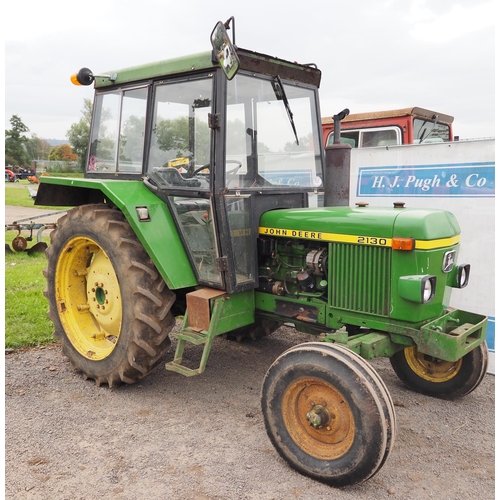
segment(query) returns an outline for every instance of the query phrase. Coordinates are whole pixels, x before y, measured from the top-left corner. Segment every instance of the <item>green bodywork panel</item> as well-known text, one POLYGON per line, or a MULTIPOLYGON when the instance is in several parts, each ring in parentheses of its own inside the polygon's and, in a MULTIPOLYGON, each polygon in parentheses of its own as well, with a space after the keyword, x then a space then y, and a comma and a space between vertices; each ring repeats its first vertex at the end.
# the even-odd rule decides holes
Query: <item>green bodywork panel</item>
POLYGON ((116 80, 112 81, 108 78, 96 77, 94 84, 95 88, 99 88, 158 77, 166 76, 185 73, 191 73, 198 70, 216 68, 219 63, 212 63, 212 52, 204 52, 196 54, 157 62, 149 63, 128 68, 112 71, 106 71, 105 74, 116 74, 116 80))
POLYGON ((75 188, 83 193, 87 190, 87 198, 92 199, 95 195, 90 191, 99 191, 122 211, 168 286, 172 290, 198 285, 173 219, 166 204, 145 187, 142 181, 122 180, 108 180, 76 179, 49 177, 42 177, 36 201, 45 205, 49 199, 58 200, 58 205, 65 206, 87 203, 90 201, 75 202, 75 188), (140 222, 136 212, 136 207, 147 207, 150 215, 150 221, 140 222), (71 191, 66 189, 71 186, 71 191))
POLYGON ((287 242, 288 249, 298 245, 298 240, 328 248, 328 304, 337 312, 326 320, 327 326, 336 327, 335 317, 344 316, 343 309, 352 316, 353 310, 369 314, 353 323, 365 327, 371 320, 379 321, 380 317, 401 321, 416 327, 444 313, 450 296, 448 276, 442 270, 445 252, 455 251, 458 256, 460 229, 455 217, 450 212, 430 209, 410 209, 373 207, 325 207, 313 209, 294 209, 270 211, 261 215, 259 233, 263 236, 271 236, 287 242), (399 278, 406 276, 422 276, 437 275, 435 299, 425 304, 402 297, 398 290, 399 278), (415 247, 412 251, 393 250, 391 241, 396 237, 413 239, 415 247))
POLYGON ((375 207, 365 208, 335 207, 324 207, 322 208, 304 208, 269 211, 261 216, 260 225, 264 227, 299 231, 317 234, 314 239, 319 240, 326 239, 317 235, 333 234, 384 238, 401 237, 407 237, 425 241, 452 237, 460 234, 460 228, 453 214, 445 211, 428 209, 402 209, 375 207))

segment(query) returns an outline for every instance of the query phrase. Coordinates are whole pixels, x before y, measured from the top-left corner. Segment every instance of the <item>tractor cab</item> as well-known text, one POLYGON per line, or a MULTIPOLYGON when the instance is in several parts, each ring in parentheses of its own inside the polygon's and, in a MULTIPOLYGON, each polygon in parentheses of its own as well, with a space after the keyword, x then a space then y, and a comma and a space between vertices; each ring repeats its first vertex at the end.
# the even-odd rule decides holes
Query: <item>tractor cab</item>
MULTIPOLYGON (((89 155, 85 176, 89 178, 143 179, 145 185, 166 203, 175 221, 199 284, 234 292, 255 288, 258 284, 256 241, 260 215, 270 209, 315 206, 323 188, 323 156, 318 94, 321 72, 313 66, 296 64, 237 48, 230 40, 224 25, 218 22, 211 35, 213 52, 115 72, 110 75, 94 76, 87 74, 87 80, 95 80, 96 91, 89 155)), ((82 69, 78 78, 85 81, 85 73, 82 69)))

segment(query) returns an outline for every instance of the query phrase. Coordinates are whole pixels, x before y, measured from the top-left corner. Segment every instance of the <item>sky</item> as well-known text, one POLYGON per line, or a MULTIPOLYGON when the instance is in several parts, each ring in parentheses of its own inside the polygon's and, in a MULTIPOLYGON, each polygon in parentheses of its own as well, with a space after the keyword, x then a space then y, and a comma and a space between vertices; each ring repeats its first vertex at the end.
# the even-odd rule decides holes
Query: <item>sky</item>
POLYGON ((217 3, 200 0, 169 2, 157 0, 86 0, 80 4, 63 0, 21 1, 2 6, 5 49, 5 128, 9 130, 11 115, 18 115, 31 132, 39 138, 64 140, 71 125, 81 120, 84 98, 93 99, 93 87, 73 87, 69 77, 85 66, 97 74, 146 63, 211 50, 209 35, 217 21, 225 21, 234 15, 236 43, 240 47, 301 63, 315 63, 322 72, 320 99, 322 116, 331 116, 346 108, 355 113, 417 106, 454 116, 454 134, 462 138, 495 137, 494 79, 495 75, 494 11, 495 1, 433 0, 353 0, 349 2, 334 0, 311 0, 307 2, 272 2, 265 0, 217 3))

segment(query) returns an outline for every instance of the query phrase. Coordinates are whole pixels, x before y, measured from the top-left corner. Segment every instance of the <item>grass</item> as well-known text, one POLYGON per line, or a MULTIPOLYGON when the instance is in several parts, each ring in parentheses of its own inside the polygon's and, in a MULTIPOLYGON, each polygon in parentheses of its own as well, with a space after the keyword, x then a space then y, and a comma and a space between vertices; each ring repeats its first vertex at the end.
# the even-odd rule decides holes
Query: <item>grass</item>
MULTIPOLYGON (((5 347, 14 349, 51 343, 55 341, 53 334, 54 329, 52 323, 47 317, 48 303, 43 294, 45 286, 45 279, 42 272, 47 263, 44 253, 36 253, 30 256, 24 252, 5 254, 5 347)), ((36 185, 30 183, 26 180, 21 180, 17 185, 5 183, 5 205, 35 207, 35 206, 26 186, 30 186, 36 189, 36 185)), ((5 231, 5 243, 11 245, 12 239, 18 235, 15 231, 5 231)), ((53 174, 57 176, 82 177, 84 174, 53 174)), ((69 207, 48 207, 39 206, 35 208, 44 208, 57 210, 69 207)), ((50 238, 43 235, 42 240, 49 244, 50 238)), ((36 237, 32 242, 28 242, 28 248, 36 242, 36 237)), ((23 232, 22 236, 26 237, 28 234, 23 232)))
MULTIPOLYGON (((6 183, 5 186, 5 205, 18 206, 34 207, 34 202, 29 193, 28 189, 26 188, 15 187, 6 183)), ((29 186, 30 185, 28 181, 21 181, 16 184, 29 186)), ((33 185, 30 186, 35 187, 33 185)))
POLYGON ((33 201, 27 188, 29 186, 36 190, 36 185, 30 183, 26 180, 22 180, 15 184, 5 183, 5 199, 4 201, 5 205, 29 207, 44 209, 52 209, 56 210, 61 209, 68 208, 70 207, 63 207, 43 206, 39 205, 35 206, 33 201))
MULTIPOLYGON (((53 325, 47 317, 48 303, 43 294, 45 286, 45 279, 42 273, 47 263, 45 255, 41 252, 30 256, 23 252, 5 255, 5 348, 19 348, 40 345, 54 342, 53 331, 53 325)), ((9 244, 17 234, 11 231, 5 234, 5 242, 9 244)), ((43 237, 42 241, 49 242, 49 237, 43 237)))

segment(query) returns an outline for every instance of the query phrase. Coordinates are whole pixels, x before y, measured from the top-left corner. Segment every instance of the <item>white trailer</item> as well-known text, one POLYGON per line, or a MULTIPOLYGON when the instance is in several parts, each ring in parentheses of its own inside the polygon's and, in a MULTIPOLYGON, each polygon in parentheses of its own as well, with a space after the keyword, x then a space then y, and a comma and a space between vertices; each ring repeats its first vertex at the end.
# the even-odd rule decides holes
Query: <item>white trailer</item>
POLYGON ((487 342, 490 355, 488 373, 494 373, 495 331, 495 139, 476 140, 426 144, 351 149, 350 204, 365 201, 374 206, 385 206, 396 201, 403 201, 407 207, 423 207, 450 210, 457 218, 462 230, 459 261, 471 264, 471 277, 468 287, 460 291, 454 291, 451 298, 451 306, 488 316, 487 342))

